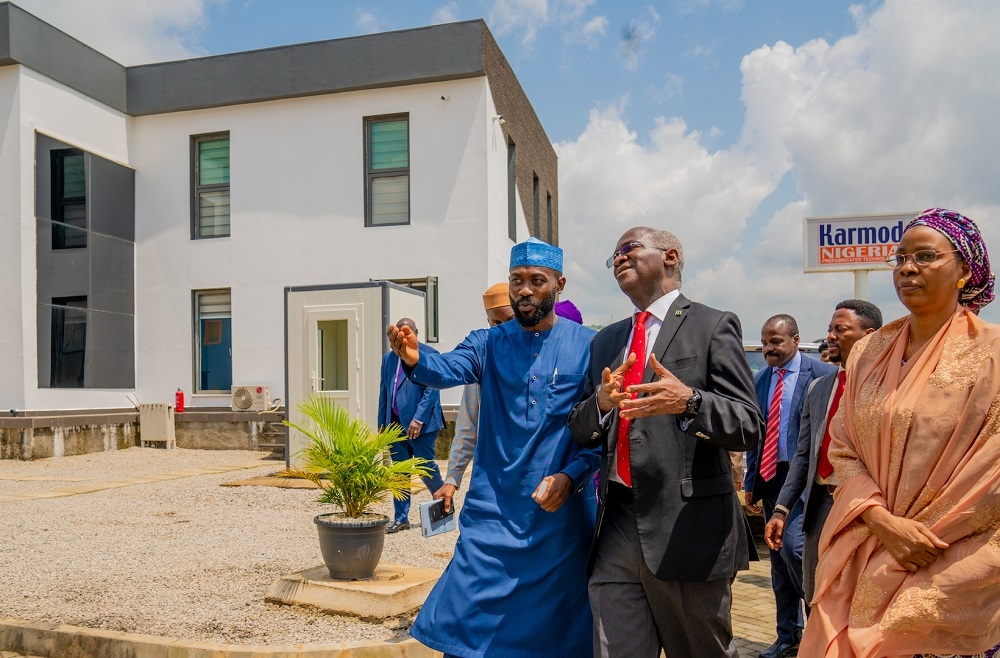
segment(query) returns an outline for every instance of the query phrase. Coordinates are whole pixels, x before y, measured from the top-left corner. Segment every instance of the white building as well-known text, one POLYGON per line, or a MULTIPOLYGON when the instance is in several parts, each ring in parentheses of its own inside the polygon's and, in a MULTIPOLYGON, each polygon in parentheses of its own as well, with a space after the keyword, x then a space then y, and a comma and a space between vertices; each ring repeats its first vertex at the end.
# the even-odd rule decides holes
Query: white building
POLYGON ((200 423, 232 423, 230 384, 267 384, 276 398, 285 390, 284 292, 287 287, 392 280, 429 291, 422 339, 447 350, 484 322, 480 294, 506 275, 509 248, 530 235, 558 242, 557 167, 555 153, 520 86, 483 21, 477 21, 126 68, 10 3, 0 5, 0 219, 7 239, 0 242, 0 277, 5 283, 0 317, 0 410, 0 437, 0 456, 25 458, 83 452, 129 443, 135 417, 125 394, 146 402, 171 402, 176 388, 185 390, 190 411, 178 425, 178 440, 200 423))

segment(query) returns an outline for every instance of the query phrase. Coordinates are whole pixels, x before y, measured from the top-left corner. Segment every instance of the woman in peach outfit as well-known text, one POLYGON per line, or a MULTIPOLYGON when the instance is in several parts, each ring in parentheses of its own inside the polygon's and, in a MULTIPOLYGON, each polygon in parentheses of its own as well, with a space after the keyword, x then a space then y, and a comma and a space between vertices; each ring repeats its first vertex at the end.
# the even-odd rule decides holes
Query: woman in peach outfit
POLYGON ((831 425, 831 457, 841 484, 834 494, 835 503, 822 533, 814 604, 799 651, 802 657, 991 656, 1000 654, 1000 329, 981 320, 976 313, 993 299, 994 278, 982 238, 974 222, 956 212, 936 208, 925 211, 907 225, 895 255, 889 261, 897 294, 910 313, 857 343, 847 365, 847 383, 841 409, 831 425))

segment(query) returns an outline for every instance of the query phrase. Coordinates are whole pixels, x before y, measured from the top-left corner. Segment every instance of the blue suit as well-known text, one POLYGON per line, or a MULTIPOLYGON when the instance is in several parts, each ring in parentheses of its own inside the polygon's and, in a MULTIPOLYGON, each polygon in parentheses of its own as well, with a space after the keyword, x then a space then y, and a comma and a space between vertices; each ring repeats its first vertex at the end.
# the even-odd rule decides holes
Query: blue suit
MULTIPOLYGON (((422 423, 421 434, 415 439, 408 439, 393 444, 390 450, 392 458, 397 461, 413 457, 421 457, 430 461, 431 475, 422 480, 432 494, 444 484, 440 471, 434 460, 437 435, 444 423, 439 391, 414 383, 404 373, 398 387, 396 383, 399 358, 392 351, 383 356, 381 369, 378 420, 379 427, 384 427, 394 422, 400 424, 405 432, 413 419, 422 423), (398 416, 393 411, 394 400, 398 416)), ((394 500, 394 521, 407 524, 411 499, 407 497, 403 500, 394 500)), ((419 349, 422 354, 437 354, 436 350, 420 342, 419 349)))
MULTIPOLYGON (((797 500, 787 518, 783 536, 783 545, 780 551, 770 550, 771 575, 776 604, 778 641, 795 642, 803 627, 802 608, 804 597, 802 581, 802 553, 804 540, 802 500, 797 500)), ((779 453, 785 455, 785 460, 779 461, 777 474, 766 483, 760 475, 760 455, 764 447, 764 440, 753 450, 746 452, 747 471, 744 485, 745 491, 753 491, 753 501, 763 501, 765 520, 770 519, 788 472, 789 464, 796 452, 802 411, 808 388, 813 380, 836 371, 836 367, 802 355, 788 414, 783 449, 779 453)), ((768 366, 758 371, 754 377, 757 400, 766 424, 770 407, 771 380, 774 369, 768 366)))

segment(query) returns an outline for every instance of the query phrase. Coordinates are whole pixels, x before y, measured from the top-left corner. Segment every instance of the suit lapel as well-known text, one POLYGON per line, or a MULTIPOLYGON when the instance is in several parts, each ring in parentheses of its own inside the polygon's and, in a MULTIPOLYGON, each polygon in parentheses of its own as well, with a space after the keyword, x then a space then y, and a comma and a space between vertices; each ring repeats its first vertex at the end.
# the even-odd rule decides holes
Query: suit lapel
POLYGON ((610 366, 611 370, 614 370, 621 366, 625 359, 625 352, 630 334, 632 329, 632 322, 628 320, 621 320, 618 327, 615 327, 608 343, 611 348, 617 350, 610 366))
POLYGON ((837 380, 837 375, 835 372, 832 376, 826 375, 818 381, 814 390, 814 398, 806 402, 812 402, 811 416, 821 419, 819 426, 814 429, 811 448, 813 453, 811 461, 815 461, 818 457, 823 439, 825 435, 828 420, 827 416, 832 392, 837 380))
MULTIPOLYGON (((658 361, 663 362, 667 350, 678 329, 685 320, 691 303, 687 298, 679 294, 667 311, 666 316, 663 320, 658 334, 650 353, 655 354, 658 361)), ((652 368, 647 363, 642 381, 644 383, 650 383, 656 376, 652 368)))
POLYGON ((807 387, 812 380, 812 365, 810 360, 803 354, 800 360, 800 369, 796 381, 796 385, 791 402, 791 409, 801 408, 799 402, 804 394, 807 387))

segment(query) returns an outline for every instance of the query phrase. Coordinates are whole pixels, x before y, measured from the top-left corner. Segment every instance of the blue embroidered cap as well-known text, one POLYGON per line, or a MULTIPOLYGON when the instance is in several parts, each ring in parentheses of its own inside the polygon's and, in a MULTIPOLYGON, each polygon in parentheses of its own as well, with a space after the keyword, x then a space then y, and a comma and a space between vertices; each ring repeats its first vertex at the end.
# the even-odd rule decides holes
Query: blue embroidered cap
POLYGON ((546 267, 561 273, 563 269, 563 252, 561 248, 549 244, 531 236, 527 241, 517 244, 512 248, 510 256, 510 270, 516 267, 529 266, 546 267))

